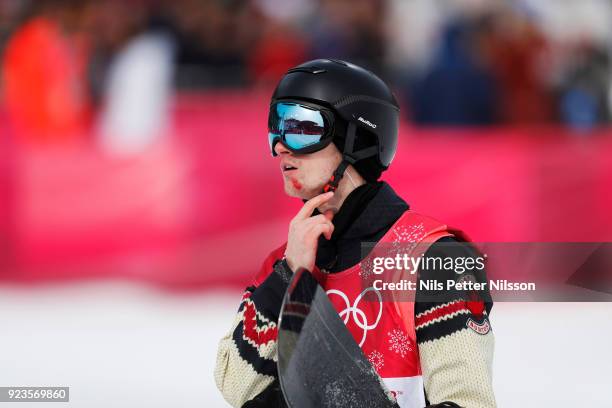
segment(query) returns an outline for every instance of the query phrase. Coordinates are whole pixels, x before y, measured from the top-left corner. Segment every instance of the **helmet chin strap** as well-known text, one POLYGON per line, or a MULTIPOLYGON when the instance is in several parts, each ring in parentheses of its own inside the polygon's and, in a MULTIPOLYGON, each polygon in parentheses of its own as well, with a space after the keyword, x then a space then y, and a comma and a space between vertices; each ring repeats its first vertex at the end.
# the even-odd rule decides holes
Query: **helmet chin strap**
POLYGON ((348 125, 345 143, 342 156, 342 160, 327 183, 323 188, 322 193, 336 190, 349 164, 352 165, 358 161, 363 159, 377 155, 378 151, 378 146, 373 146, 354 152, 354 144, 356 136, 357 125, 353 122, 349 122, 348 125))

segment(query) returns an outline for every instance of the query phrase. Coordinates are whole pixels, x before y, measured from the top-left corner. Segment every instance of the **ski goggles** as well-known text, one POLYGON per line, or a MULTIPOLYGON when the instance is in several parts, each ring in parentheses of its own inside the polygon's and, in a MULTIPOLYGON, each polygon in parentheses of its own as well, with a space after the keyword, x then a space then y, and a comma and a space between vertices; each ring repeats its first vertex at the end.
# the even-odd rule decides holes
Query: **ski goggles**
POLYGON ((272 155, 276 156, 274 148, 278 141, 294 154, 306 154, 315 152, 324 148, 331 142, 333 134, 333 114, 328 110, 302 103, 284 101, 271 104, 268 120, 268 140, 272 155))

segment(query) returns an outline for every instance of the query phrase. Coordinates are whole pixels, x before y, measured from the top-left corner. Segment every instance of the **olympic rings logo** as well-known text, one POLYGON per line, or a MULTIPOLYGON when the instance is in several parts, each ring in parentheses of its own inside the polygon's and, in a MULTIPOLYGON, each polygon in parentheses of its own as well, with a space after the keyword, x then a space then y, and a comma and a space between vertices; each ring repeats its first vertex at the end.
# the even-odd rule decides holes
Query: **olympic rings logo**
POLYGON ((355 300, 352 306, 346 294, 339 290, 335 289, 331 289, 326 292, 328 296, 332 294, 339 295, 344 300, 346 307, 339 314, 340 318, 344 318, 344 324, 346 325, 351 315, 356 325, 363 330, 362 338, 359 344, 360 348, 363 345, 367 336, 367 332, 375 328, 378 324, 381 318, 383 309, 382 304, 382 297, 379 291, 373 287, 369 287, 360 293, 355 300), (370 291, 374 291, 378 297, 379 303, 379 310, 375 322, 372 324, 368 324, 367 317, 363 310, 359 309, 357 306, 365 294, 370 291))

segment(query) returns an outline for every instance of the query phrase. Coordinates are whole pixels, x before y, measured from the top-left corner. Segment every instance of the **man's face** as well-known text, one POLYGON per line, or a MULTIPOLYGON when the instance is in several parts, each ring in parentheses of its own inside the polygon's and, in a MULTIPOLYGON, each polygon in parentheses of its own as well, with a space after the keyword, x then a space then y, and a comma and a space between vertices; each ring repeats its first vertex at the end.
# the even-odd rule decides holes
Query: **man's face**
POLYGON ((323 149, 313 153, 300 155, 293 154, 280 143, 276 143, 274 150, 278 156, 280 169, 282 173, 284 181, 284 188, 287 195, 294 197, 305 199, 309 199, 321 193, 322 189, 329 180, 335 170, 342 160, 342 156, 334 144, 331 143, 323 149))

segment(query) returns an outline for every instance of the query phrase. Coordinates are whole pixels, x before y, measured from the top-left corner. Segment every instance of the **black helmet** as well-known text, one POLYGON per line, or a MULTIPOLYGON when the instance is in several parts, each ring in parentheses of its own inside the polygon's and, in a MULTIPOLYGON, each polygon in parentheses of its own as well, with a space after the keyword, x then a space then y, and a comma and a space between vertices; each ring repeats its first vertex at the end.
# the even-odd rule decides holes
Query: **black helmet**
POLYGON ((331 189, 335 189, 347 165, 366 161, 376 169, 378 175, 388 168, 395 155, 398 140, 399 106, 389 87, 379 78, 371 72, 348 62, 332 59, 319 59, 304 63, 288 71, 279 82, 272 96, 271 105, 283 99, 308 101, 329 108, 346 125, 341 127, 343 134, 334 133, 334 139, 342 139, 342 145, 336 144, 343 153, 343 162, 336 171, 331 181, 331 189))

